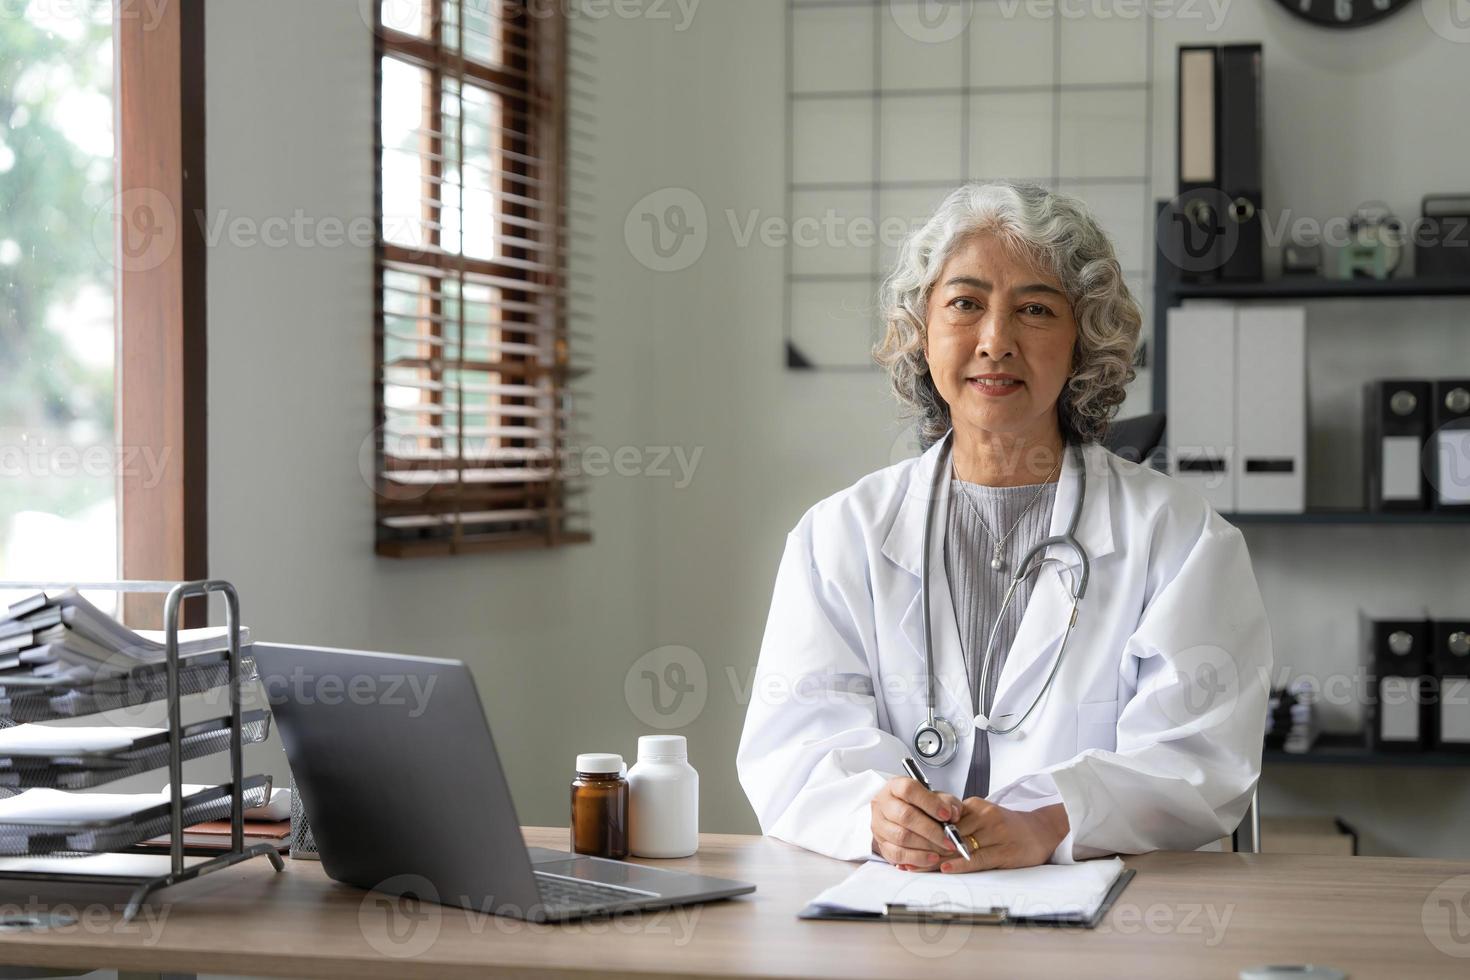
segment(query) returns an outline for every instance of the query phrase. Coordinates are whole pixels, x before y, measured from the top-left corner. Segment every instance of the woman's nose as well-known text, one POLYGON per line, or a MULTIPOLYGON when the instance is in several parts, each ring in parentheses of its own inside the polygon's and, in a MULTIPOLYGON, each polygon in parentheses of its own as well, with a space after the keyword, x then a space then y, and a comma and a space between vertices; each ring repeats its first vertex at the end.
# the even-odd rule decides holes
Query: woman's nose
POLYGON ((987 355, 994 360, 999 360, 1005 356, 1016 352, 1015 332, 1010 317, 998 308, 993 308, 985 313, 978 326, 976 353, 980 355, 987 355))

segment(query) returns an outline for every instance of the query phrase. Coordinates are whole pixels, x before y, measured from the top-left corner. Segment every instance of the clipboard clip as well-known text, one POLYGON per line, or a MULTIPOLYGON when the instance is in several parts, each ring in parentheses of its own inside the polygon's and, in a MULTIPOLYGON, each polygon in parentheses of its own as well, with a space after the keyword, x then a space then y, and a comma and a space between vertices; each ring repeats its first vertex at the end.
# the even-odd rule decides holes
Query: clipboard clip
POLYGON ((974 923, 981 924, 1002 924, 1009 920, 1008 910, 1003 908, 962 911, 938 909, 921 906, 911 906, 904 903, 886 903, 884 916, 893 921, 974 923))

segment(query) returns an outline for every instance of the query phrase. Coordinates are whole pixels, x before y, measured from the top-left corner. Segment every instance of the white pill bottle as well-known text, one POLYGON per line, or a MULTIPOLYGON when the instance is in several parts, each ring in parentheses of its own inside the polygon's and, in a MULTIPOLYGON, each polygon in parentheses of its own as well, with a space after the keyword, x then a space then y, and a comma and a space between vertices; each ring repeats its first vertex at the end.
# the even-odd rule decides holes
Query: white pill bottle
POLYGON ((651 735, 638 738, 637 763, 626 773, 629 784, 629 851, 635 856, 649 858, 674 858, 692 856, 698 849, 698 772, 688 764, 686 738, 681 735, 651 735))

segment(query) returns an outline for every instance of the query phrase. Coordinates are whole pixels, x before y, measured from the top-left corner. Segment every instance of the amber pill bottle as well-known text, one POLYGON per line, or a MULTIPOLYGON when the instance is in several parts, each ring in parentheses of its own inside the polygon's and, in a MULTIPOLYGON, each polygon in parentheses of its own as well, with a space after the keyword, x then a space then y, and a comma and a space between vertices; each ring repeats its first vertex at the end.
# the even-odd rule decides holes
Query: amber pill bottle
POLYGON ((587 753, 576 756, 576 778, 571 782, 571 848, 575 853, 606 858, 622 859, 628 857, 628 815, 629 783, 622 774, 623 761, 620 755, 608 753, 587 753))

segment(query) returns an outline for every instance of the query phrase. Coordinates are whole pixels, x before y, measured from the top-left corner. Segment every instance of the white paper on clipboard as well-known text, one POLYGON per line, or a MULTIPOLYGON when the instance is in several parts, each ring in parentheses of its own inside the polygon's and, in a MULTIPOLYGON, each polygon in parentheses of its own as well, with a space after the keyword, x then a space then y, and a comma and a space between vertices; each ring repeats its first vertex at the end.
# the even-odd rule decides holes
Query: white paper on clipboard
POLYGON ((1011 918, 1066 916, 1090 919, 1097 913, 1125 868, 1122 859, 1111 858, 1066 865, 1049 864, 1029 868, 953 874, 903 871, 889 864, 870 861, 811 901, 813 905, 836 910, 881 914, 891 905, 905 905, 908 909, 955 913, 1003 911, 1011 918))

